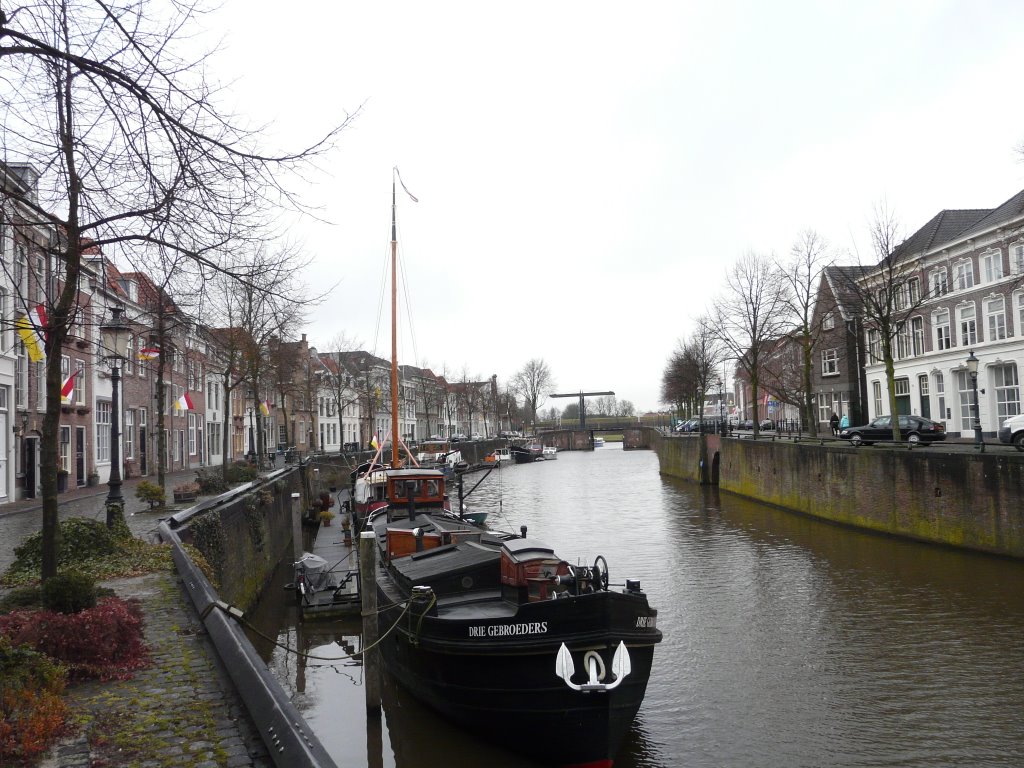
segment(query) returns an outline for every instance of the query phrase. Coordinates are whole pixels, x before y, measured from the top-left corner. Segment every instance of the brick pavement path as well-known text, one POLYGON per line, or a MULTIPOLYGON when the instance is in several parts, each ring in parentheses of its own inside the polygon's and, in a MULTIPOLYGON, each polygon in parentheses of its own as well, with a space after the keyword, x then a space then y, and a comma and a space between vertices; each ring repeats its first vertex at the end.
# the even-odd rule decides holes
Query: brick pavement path
MULTIPOLYGON (((41 768, 92 768, 96 766, 136 766, 140 768, 170 768, 174 766, 195 766, 199 768, 267 768, 273 764, 176 574, 169 572, 103 582, 123 598, 140 598, 145 618, 145 634, 153 662, 149 668, 137 671, 132 680, 77 684, 66 689, 74 732, 52 748, 39 763, 41 768), (104 736, 106 745, 90 748, 88 730, 104 736)), ((5 569, 13 559, 13 548, 29 533, 38 530, 40 501, 27 499, 0 508, 0 567, 5 569)), ((107 488, 75 489, 60 496, 60 516, 98 516, 103 514, 107 488)), ((147 539, 165 513, 156 514, 134 498, 135 481, 125 482, 126 518, 134 534, 147 539)), ((194 479, 194 471, 167 476, 167 488, 194 479)))

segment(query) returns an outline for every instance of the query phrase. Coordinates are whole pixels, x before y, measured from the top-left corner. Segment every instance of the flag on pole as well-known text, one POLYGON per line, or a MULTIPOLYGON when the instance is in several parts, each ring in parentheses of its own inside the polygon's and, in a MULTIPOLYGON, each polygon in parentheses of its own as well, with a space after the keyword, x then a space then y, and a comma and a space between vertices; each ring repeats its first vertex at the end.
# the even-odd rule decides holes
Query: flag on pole
POLYGON ((375 450, 379 448, 379 445, 377 433, 375 433, 371 441, 371 447, 375 450))
POLYGON ((175 405, 175 409, 185 411, 194 410, 194 406, 188 392, 186 390, 181 397, 176 400, 175 405))
POLYGON ((158 358, 160 354, 160 348, 150 346, 141 348, 138 353, 138 361, 150 361, 158 358))
POLYGON ((66 404, 71 402, 74 391, 74 380, 80 371, 76 370, 67 377, 63 383, 61 391, 61 402, 66 404))
POLYGON ((44 331, 47 321, 44 305, 40 304, 23 316, 16 320, 16 327, 25 347, 30 361, 35 362, 45 361, 45 340, 44 331))
POLYGON ((259 406, 261 415, 266 416, 270 416, 270 410, 269 401, 263 400, 265 401, 261 401, 259 406))
POLYGON ((408 190, 401 177, 397 166, 395 166, 394 171, 399 182, 405 192, 412 201, 418 203, 418 199, 408 190))

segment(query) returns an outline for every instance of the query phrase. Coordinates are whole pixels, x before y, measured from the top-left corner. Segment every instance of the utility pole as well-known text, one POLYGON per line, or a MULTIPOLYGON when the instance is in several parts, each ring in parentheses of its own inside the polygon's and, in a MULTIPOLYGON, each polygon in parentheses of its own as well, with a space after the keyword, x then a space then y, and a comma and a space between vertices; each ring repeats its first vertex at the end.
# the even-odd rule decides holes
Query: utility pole
POLYGON ((612 391, 598 392, 586 392, 580 391, 579 393, 557 394, 552 394, 548 396, 552 398, 578 397, 579 401, 579 409, 580 429, 585 428, 585 398, 591 396, 613 396, 616 394, 612 391))

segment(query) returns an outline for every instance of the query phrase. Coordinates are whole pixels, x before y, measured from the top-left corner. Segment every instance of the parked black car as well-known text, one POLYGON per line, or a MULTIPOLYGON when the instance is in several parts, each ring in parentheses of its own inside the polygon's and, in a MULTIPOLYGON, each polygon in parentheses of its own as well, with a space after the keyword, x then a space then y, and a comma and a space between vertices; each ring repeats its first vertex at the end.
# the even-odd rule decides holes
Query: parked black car
MULTIPOLYGON (((946 436, 945 427, 943 423, 912 415, 900 415, 898 419, 901 439, 914 444, 944 440, 946 436)), ((851 441, 853 445, 858 446, 862 444, 869 445, 873 442, 892 440, 892 426, 891 417, 887 415, 877 418, 867 425, 846 428, 841 431, 840 437, 851 441)))

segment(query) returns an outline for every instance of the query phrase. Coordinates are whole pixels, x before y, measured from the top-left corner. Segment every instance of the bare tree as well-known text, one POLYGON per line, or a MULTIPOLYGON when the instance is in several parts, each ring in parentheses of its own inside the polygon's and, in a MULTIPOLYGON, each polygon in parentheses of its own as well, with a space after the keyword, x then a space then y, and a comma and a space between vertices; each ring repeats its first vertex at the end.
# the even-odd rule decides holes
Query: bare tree
MULTIPOLYGON (((222 447, 225 461, 222 469, 226 480, 228 471, 227 460, 232 421, 230 393, 238 387, 246 385, 255 419, 262 423, 259 405, 259 392, 270 371, 271 349, 286 331, 299 325, 306 302, 301 300, 303 289, 296 278, 304 264, 295 252, 287 248, 271 251, 262 246, 247 254, 244 267, 239 267, 234 275, 219 273, 209 283, 214 300, 209 303, 208 320, 216 329, 221 366, 219 370, 224 396, 222 447)), ((262 428, 257 428, 257 435, 262 442, 262 428)), ((256 449, 258 457, 265 454, 261 447, 256 449)))
POLYGON ((203 10, 194 3, 159 4, 145 0, 118 6, 95 0, 43 0, 0 15, 0 58, 4 63, 4 109, 3 156, 17 158, 42 172, 38 197, 21 194, 17 200, 56 233, 52 254, 62 270, 63 288, 48 309, 45 329, 47 407, 43 423, 40 459, 42 498, 42 579, 57 573, 57 479, 62 349, 74 317, 86 249, 153 244, 179 251, 215 270, 226 270, 222 258, 239 239, 258 237, 272 208, 298 205, 279 174, 297 168, 327 148, 342 125, 304 151, 274 154, 260 151, 255 133, 243 130, 216 107, 216 92, 204 79, 208 56, 187 62, 175 54, 193 41, 192 31, 203 10))
POLYGON ((473 430, 473 415, 483 412, 485 393, 485 388, 489 383, 479 381, 479 377, 470 377, 468 369, 464 367, 458 383, 458 395, 461 405, 467 416, 468 422, 468 430, 467 434, 471 434, 473 430))
POLYGON ((734 358, 751 385, 754 429, 755 438, 759 432, 760 419, 758 405, 761 370, 766 354, 775 342, 792 324, 787 312, 789 300, 786 283, 775 267, 773 259, 751 252, 740 258, 728 273, 725 291, 714 306, 714 324, 718 332, 718 337, 730 357, 734 358))
POLYGON ((543 359, 535 358, 526 363, 514 376, 512 380, 512 385, 515 391, 523 397, 526 410, 531 422, 535 427, 538 409, 555 386, 554 378, 548 366, 543 359))
POLYGON ((901 436, 897 415, 895 384, 895 361, 898 351, 901 357, 909 355, 913 344, 908 323, 929 297, 927 291, 922 289, 919 273, 918 254, 911 244, 903 242, 898 221, 894 213, 883 203, 876 206, 873 220, 869 227, 870 237, 875 266, 866 269, 837 271, 845 289, 862 317, 868 336, 869 356, 882 359, 887 382, 889 412, 892 417, 892 440, 899 441, 901 436))
MULTIPOLYGON (((813 326, 817 286, 821 279, 825 268, 831 263, 827 242, 813 230, 809 229, 801 233, 792 248, 789 262, 779 265, 780 272, 788 286, 788 312, 794 319, 793 337, 799 344, 801 356, 800 365, 799 388, 792 399, 799 400, 810 435, 816 437, 817 429, 811 379, 813 360, 821 329, 813 326)), ((787 364, 780 373, 789 374, 790 368, 787 364)), ((789 380, 780 376, 780 382, 789 380)), ((789 386, 777 388, 789 390, 789 386)))

